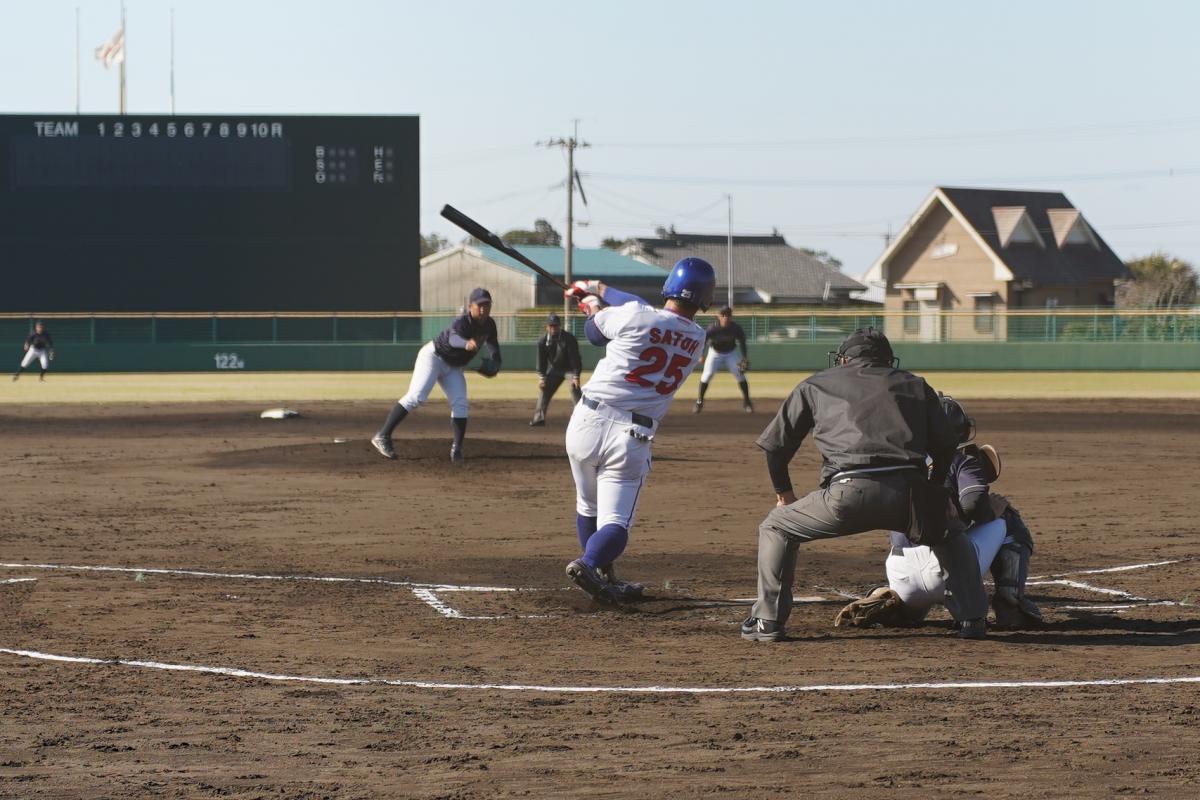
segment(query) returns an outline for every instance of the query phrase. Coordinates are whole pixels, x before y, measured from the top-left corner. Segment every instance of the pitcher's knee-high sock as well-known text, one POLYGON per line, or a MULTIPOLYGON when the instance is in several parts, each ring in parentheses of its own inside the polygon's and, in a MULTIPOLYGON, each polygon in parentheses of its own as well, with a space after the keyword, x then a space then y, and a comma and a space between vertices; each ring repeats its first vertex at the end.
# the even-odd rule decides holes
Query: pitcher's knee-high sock
POLYGON ((588 540, 582 560, 586 564, 593 568, 600 568, 611 564, 623 553, 628 541, 628 530, 623 526, 613 523, 609 523, 597 530, 588 540))
POLYGON ((390 411, 384 425, 379 431, 379 435, 389 439, 397 425, 404 420, 408 413, 407 409, 397 401, 390 411))

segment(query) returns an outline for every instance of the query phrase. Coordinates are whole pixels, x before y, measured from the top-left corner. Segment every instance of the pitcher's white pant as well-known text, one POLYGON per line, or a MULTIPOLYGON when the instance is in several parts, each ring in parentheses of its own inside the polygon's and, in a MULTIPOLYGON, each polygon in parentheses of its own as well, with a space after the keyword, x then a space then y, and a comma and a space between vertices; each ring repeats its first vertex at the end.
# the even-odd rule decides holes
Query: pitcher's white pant
POLYGON ((451 407, 451 417, 463 419, 468 418, 468 400, 465 375, 462 367, 450 366, 435 353, 433 341, 423 346, 418 353, 413 369, 409 390, 398 402, 408 411, 412 412, 426 401, 435 383, 440 385, 451 407))
MULTIPOLYGON (((943 601, 945 594, 945 575, 936 556, 928 546, 914 546, 900 547, 894 546, 885 563, 889 587, 901 597, 911 618, 921 620, 933 605, 943 601)), ((1006 539, 1006 523, 1002 518, 971 528, 965 535, 975 550, 981 573, 986 573, 1006 539)))
POLYGON ((651 442, 638 440, 629 434, 632 430, 649 437, 653 431, 631 424, 628 414, 602 406, 595 411, 581 402, 575 405, 566 433, 566 449, 577 491, 577 514, 597 518, 597 527, 615 523, 628 529, 632 527, 642 487, 651 466, 651 442))
POLYGON ((48 352, 46 349, 36 348, 31 348, 25 352, 21 364, 21 368, 25 368, 29 366, 35 358, 39 359, 42 370, 48 370, 49 363, 48 352))
POLYGON ((702 373, 701 382, 708 384, 719 369, 727 369, 739 383, 744 380, 744 375, 738 366, 740 355, 736 349, 724 354, 718 353, 710 346, 706 356, 702 373))

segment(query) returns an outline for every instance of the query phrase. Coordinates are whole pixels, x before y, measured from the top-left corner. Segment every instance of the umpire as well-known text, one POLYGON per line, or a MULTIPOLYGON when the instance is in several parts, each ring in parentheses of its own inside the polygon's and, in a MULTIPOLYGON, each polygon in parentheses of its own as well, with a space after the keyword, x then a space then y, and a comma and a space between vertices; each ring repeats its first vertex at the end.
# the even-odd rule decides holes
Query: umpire
POLYGON ((544 426, 546 410, 550 401, 569 373, 571 377, 571 391, 574 402, 578 403, 581 398, 580 380, 582 365, 579 346, 576 338, 562 328, 560 316, 552 312, 546 319, 545 334, 537 341, 537 371, 540 394, 530 426, 544 426))
POLYGON ((942 411, 938 397, 923 379, 897 368, 890 343, 881 331, 866 327, 849 335, 833 355, 834 365, 809 377, 795 388, 755 443, 766 452, 768 469, 777 497, 777 506, 759 526, 758 599, 741 628, 742 638, 757 641, 781 641, 792 606, 792 589, 800 544, 878 529, 903 531, 932 547, 947 574, 946 606, 960 625, 959 635, 969 639, 986 636, 987 599, 975 554, 961 532, 946 532, 948 494, 940 492, 958 442, 942 411), (787 466, 809 432, 823 459, 819 489, 797 500, 787 466), (932 471, 926 480, 926 456, 932 457, 932 471))

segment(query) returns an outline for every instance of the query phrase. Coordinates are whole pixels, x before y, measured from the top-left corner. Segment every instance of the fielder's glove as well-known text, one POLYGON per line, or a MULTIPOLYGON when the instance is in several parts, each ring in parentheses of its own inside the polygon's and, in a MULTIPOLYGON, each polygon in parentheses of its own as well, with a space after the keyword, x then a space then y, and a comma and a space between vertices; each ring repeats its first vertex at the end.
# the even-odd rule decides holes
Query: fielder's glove
POLYGON ((500 362, 492 358, 484 358, 480 363, 476 370, 481 375, 488 378, 496 377, 500 370, 500 362))
POLYGON ((749 371, 751 365, 749 360, 743 356, 738 362, 738 367, 741 372, 745 372, 749 371))
POLYGON ((879 587, 871 592, 867 597, 851 602, 838 612, 834 622, 835 627, 854 627, 867 628, 877 626, 901 626, 905 620, 903 615, 904 603, 896 592, 886 587, 879 587))

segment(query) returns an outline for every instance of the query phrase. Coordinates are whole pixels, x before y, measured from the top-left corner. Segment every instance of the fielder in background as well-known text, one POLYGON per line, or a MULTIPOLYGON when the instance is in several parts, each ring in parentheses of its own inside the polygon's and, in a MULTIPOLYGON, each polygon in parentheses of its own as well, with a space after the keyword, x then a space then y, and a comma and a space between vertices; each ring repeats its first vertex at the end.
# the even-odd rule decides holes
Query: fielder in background
POLYGON ((24 355, 17 370, 12 377, 12 381, 17 381, 22 371, 36 359, 40 362, 41 369, 39 380, 43 381, 48 370, 49 362, 54 359, 54 350, 53 339, 41 321, 36 321, 33 332, 24 340, 24 355))
POLYGON ((794 389, 755 443, 766 452, 768 468, 778 503, 759 527, 758 564, 758 599, 741 628, 742 638, 758 641, 782 640, 791 609, 796 560, 800 544, 879 529, 904 531, 912 541, 931 545, 947 575, 945 604, 960 625, 960 635, 969 639, 986 637, 987 597, 974 551, 961 533, 946 531, 948 497, 943 487, 958 441, 943 412, 937 395, 923 379, 898 368, 888 338, 872 327, 853 332, 832 355, 835 365, 808 378, 794 389), (819 489, 797 500, 787 466, 810 431, 823 460, 819 489), (926 457, 932 457, 929 480, 926 476, 926 457))
POLYGON ((464 462, 463 443, 468 421, 468 398, 464 368, 483 348, 489 352, 476 370, 486 377, 493 377, 500 371, 501 357, 495 322, 490 317, 492 302, 491 294, 485 288, 475 288, 470 294, 467 311, 434 339, 423 346, 417 355, 408 392, 392 408, 383 426, 371 439, 371 443, 380 454, 389 459, 397 458, 391 438, 394 429, 408 414, 426 401, 435 383, 440 385, 450 404, 453 436, 450 458, 455 463, 464 462))
MULTIPOLYGON (((999 478, 1002 463, 994 447, 974 445, 975 424, 958 401, 943 395, 940 405, 960 442, 944 485, 957 500, 952 524, 966 529, 965 535, 974 550, 981 572, 990 570, 996 587, 991 601, 998 627, 1027 628, 1043 624, 1042 614, 1036 604, 1024 594, 1034 539, 1018 512, 1005 497, 989 492, 990 485, 999 478)), ((884 566, 889 586, 876 589, 865 598, 850 603, 838 613, 835 624, 868 627, 875 625, 910 625, 924 619, 931 607, 943 601, 946 581, 936 554, 928 547, 914 544, 900 531, 890 533, 892 545, 884 566)))
POLYGON ((753 412, 747 381, 744 374, 750 367, 748 358, 745 333, 739 324, 732 319, 732 309, 727 306, 718 311, 717 321, 711 324, 705 331, 708 347, 699 387, 699 395, 694 407, 694 413, 699 413, 703 410, 704 399, 709 383, 719 369, 727 369, 737 382, 743 397, 743 410, 747 413, 753 412), (740 358, 734 348, 740 349, 740 358))
POLYGON ((662 288, 664 308, 655 308, 640 298, 594 281, 578 281, 565 293, 578 301, 580 310, 588 317, 584 330, 590 343, 607 349, 584 389, 581 401, 576 405, 566 432, 566 447, 576 488, 577 534, 583 555, 567 564, 566 572, 570 579, 597 602, 611 605, 642 595, 642 586, 618 581, 612 564, 625 550, 640 494, 651 465, 651 443, 675 395, 694 368, 704 340, 704 331, 693 321, 696 314, 710 305, 716 281, 712 265, 698 258, 685 258, 673 266, 662 288))
POLYGON ((578 403, 581 397, 580 381, 582 364, 578 341, 571 333, 563 330, 560 317, 552 312, 545 322, 545 334, 537 341, 537 365, 538 385, 540 392, 533 418, 529 424, 533 426, 544 426, 546 410, 553 396, 569 374, 571 381, 571 391, 574 403, 578 403))

